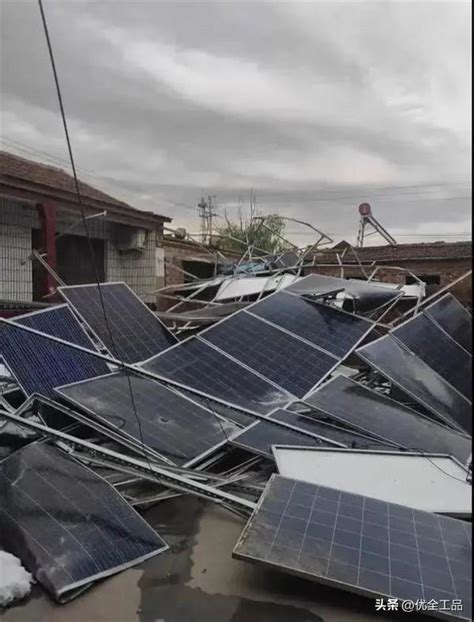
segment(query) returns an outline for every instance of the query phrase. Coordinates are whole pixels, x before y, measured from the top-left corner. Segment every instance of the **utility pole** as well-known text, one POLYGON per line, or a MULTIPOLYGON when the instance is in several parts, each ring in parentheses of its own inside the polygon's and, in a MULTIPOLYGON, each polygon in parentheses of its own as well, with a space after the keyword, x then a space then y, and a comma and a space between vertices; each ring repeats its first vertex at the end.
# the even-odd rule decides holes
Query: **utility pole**
POLYGON ((197 206, 198 210, 198 215, 200 219, 201 243, 204 244, 210 244, 212 240, 213 224, 213 218, 218 215, 215 206, 215 196, 208 195, 207 200, 202 196, 197 206))

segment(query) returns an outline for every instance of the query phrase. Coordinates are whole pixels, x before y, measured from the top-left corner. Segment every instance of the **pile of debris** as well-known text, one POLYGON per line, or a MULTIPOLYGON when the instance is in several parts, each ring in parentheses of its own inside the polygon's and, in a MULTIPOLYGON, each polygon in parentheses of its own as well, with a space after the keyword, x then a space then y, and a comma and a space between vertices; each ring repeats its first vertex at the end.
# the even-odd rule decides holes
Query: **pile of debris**
MULTIPOLYGON (((19 558, 24 566, 59 603, 72 599, 95 582, 168 550, 167 543, 137 511, 177 495, 194 495, 220 505, 243 518, 243 530, 232 556, 372 597, 462 603, 446 613, 454 618, 471 619, 471 348, 471 315, 448 293, 415 304, 391 325, 384 321, 405 295, 398 289, 333 277, 271 274, 255 300, 236 307, 200 331, 189 316, 184 320, 195 332, 183 341, 179 326, 173 331, 123 283, 59 287, 65 303, 0 321, 0 354, 2 361, 0 411, 0 547, 19 558)), ((252 288, 255 277, 233 275, 211 285, 221 297, 225 288, 252 288)))

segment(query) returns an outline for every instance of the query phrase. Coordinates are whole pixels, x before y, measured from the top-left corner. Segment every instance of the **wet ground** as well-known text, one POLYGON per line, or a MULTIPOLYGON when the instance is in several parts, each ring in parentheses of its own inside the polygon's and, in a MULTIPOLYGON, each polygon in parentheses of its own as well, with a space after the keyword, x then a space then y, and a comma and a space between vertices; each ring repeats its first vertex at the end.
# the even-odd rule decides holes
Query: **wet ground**
POLYGON ((58 606, 36 585, 27 601, 0 613, 1 622, 270 622, 353 622, 416 619, 408 614, 396 616, 375 611, 374 601, 232 559, 231 553, 245 522, 225 510, 190 497, 182 497, 163 502, 144 513, 147 519, 170 545, 170 550, 134 568, 101 582, 68 604, 58 606))

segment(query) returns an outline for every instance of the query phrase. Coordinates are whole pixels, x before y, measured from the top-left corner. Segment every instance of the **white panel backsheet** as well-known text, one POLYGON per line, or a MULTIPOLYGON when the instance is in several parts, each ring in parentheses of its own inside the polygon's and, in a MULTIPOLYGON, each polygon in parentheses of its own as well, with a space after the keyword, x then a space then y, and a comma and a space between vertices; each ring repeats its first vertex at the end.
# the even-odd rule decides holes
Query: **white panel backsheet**
POLYGON ((366 496, 430 512, 461 515, 470 515, 472 510, 471 501, 472 487, 466 482, 467 470, 452 457, 435 454, 421 454, 362 450, 290 447, 288 446, 274 446, 273 451, 279 473, 283 476, 366 496))

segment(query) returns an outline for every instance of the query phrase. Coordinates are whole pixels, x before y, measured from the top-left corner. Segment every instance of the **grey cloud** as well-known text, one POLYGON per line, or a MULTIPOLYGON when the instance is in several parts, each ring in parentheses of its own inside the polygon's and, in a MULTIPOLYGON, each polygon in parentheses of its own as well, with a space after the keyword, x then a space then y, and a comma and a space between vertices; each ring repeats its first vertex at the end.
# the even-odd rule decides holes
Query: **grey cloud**
MULTIPOLYGON (((410 232, 430 222, 444 232, 443 223, 459 224, 459 231, 467 229, 469 202, 469 196, 470 142, 470 109, 465 99, 469 91, 469 6, 447 3, 381 4, 146 2, 45 2, 77 159, 88 181, 144 208, 171 214, 178 223, 196 229, 195 206, 200 195, 214 192, 231 213, 239 195, 255 187, 261 209, 312 220, 321 227, 340 234, 353 231, 356 203, 372 198, 382 221, 397 230, 410 232), (434 184, 424 193, 391 190, 384 199, 377 187, 418 184, 434 184), (437 192, 437 183, 464 182, 437 192), (323 201, 325 191, 338 191, 331 200, 323 201), (156 58, 140 55, 143 50, 159 54, 156 58)), ((36 2, 7 3, 3 5, 2 107, 6 148, 15 144, 64 159, 65 153, 54 87, 36 2)))

